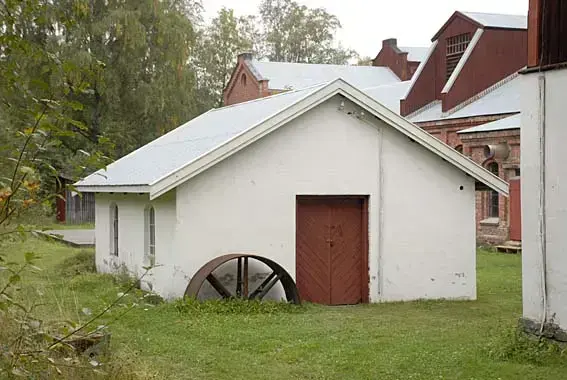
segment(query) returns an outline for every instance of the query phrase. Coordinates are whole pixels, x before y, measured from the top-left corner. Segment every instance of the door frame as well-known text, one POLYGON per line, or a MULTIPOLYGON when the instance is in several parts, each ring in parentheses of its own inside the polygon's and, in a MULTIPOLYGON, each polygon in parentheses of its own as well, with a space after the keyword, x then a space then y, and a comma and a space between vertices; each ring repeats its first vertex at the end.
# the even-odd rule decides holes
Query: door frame
MULTIPOLYGON (((361 280, 361 303, 365 304, 369 303, 369 284, 370 286, 369 266, 369 195, 324 195, 302 194, 296 194, 295 199, 295 229, 295 236, 297 236, 297 209, 298 203, 302 200, 316 200, 349 199, 356 199, 362 201, 362 211, 361 220, 363 232, 361 237, 362 255, 362 262, 360 270, 361 280)), ((296 268, 297 272, 297 241, 294 248, 295 252, 296 268)))

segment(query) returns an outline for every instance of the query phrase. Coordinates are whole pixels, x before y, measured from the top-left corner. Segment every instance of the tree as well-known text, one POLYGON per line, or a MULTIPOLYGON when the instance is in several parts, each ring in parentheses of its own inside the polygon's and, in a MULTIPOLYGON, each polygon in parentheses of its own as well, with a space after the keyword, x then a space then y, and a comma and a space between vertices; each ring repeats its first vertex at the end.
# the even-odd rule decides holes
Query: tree
POLYGON ((336 45, 334 40, 335 32, 342 27, 337 17, 329 13, 323 8, 310 8, 302 6, 291 0, 263 0, 259 9, 264 31, 264 39, 267 57, 272 61, 338 64, 346 64, 350 58, 354 57, 356 53, 351 50, 343 48, 340 44, 336 45))
MULTIPOLYGON (((92 75, 90 68, 67 59, 60 51, 62 41, 58 26, 65 25, 73 27, 74 21, 59 13, 52 1, 30 0, 23 2, 4 2, 0 8, 0 27, 3 31, 0 43, 0 109, 2 128, 0 144, 0 226, 4 226, 15 216, 43 202, 48 203, 55 197, 53 182, 60 172, 63 161, 74 162, 77 174, 85 169, 98 167, 104 157, 100 152, 87 153, 82 147, 94 147, 85 143, 81 135, 87 128, 82 122, 73 118, 73 114, 84 107, 75 100, 73 94, 88 95, 90 91, 88 80, 92 75), (71 141, 74 147, 72 151, 66 150, 71 141), (75 81, 74 77, 85 79, 75 81)), ((103 135, 97 135, 94 141, 102 146, 105 142, 103 135)))
POLYGON ((246 51, 253 51, 258 40, 259 34, 255 26, 255 16, 236 17, 233 10, 222 7, 216 17, 203 30, 199 39, 199 48, 197 52, 197 64, 199 68, 199 84, 202 92, 207 94, 207 103, 216 106, 222 105, 222 93, 228 82, 235 64, 235 57, 240 53, 246 51))
POLYGON ((200 2, 190 0, 55 0, 58 10, 69 18, 77 21, 71 28, 63 24, 60 32, 65 40, 62 50, 67 58, 76 60, 91 67, 104 67, 104 70, 95 70, 91 83, 92 92, 86 96, 77 94, 77 100, 84 104, 84 109, 77 112, 75 117, 89 127, 84 134, 92 140, 102 132, 117 144, 115 150, 107 153, 113 157, 119 157, 169 131, 205 110, 196 91, 196 74, 194 66, 190 64, 195 48, 197 35, 194 24, 200 21, 200 2))
POLYGON ((359 57, 361 56, 357 57, 357 61, 356 65, 359 66, 372 66, 373 64, 373 58, 368 56, 359 57))

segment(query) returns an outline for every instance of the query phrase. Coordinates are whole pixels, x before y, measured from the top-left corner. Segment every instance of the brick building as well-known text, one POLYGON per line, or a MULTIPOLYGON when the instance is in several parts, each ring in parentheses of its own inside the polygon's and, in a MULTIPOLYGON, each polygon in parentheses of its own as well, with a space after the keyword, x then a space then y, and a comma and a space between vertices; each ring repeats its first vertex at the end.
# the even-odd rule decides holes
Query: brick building
POLYGON ((423 61, 427 55, 428 51, 428 47, 397 47, 397 39, 391 38, 382 41, 382 48, 372 62, 373 66, 388 67, 403 81, 410 80, 417 69, 421 61, 423 61))
POLYGON ((527 16, 460 12, 456 11, 433 37, 430 48, 398 48, 396 39, 383 40, 381 50, 373 61, 375 71, 363 66, 313 65, 254 61, 249 55, 241 55, 230 82, 225 91, 225 103, 230 104, 272 94, 291 88, 300 88, 341 76, 395 112, 400 114, 495 174, 511 183, 511 199, 490 191, 477 191, 477 237, 482 242, 501 243, 507 240, 521 240, 519 207, 510 207, 519 203, 519 194, 512 191, 519 187, 520 163, 520 95, 520 79, 517 72, 527 65, 527 16))
MULTIPOLYGON (((520 111, 520 79, 517 72, 527 65, 527 16, 455 12, 434 36, 427 56, 421 63, 409 84, 407 93, 400 99, 400 113, 413 122, 507 181, 515 182, 520 173, 520 125, 518 115, 520 111)), ((511 198, 502 197, 493 192, 477 192, 477 235, 482 242, 501 243, 507 240, 521 240, 519 233, 510 235, 510 228, 519 232, 520 214, 511 212, 510 201, 517 202, 511 198)))
POLYGON ((330 81, 339 77, 359 88, 374 87, 387 84, 393 84, 401 81, 398 77, 389 67, 337 65, 292 63, 280 62, 268 62, 255 60, 250 53, 243 53, 238 56, 237 64, 223 94, 224 105, 229 105, 267 96, 293 89, 300 89, 330 81))

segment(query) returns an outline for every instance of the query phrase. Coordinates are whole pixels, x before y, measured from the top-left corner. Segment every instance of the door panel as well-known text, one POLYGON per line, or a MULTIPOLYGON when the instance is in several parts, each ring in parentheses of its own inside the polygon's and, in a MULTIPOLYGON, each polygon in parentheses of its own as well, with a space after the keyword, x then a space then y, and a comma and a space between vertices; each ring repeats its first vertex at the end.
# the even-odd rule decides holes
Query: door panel
POLYGON ((355 304, 361 302, 362 290, 362 279, 361 272, 363 264, 362 259, 363 252, 362 241, 362 200, 358 199, 346 199, 338 202, 331 209, 331 285, 331 304, 355 304))
POLYGON ((330 248, 328 244, 330 218, 329 207, 324 203, 311 200, 307 200, 297 203, 296 232, 296 282, 301 296, 304 300, 315 303, 330 304, 330 290, 329 286, 330 278, 330 248))
POLYGON ((298 197, 296 212, 296 280, 301 297, 305 300, 310 302, 334 305, 343 304, 354 304, 367 301, 368 286, 367 271, 367 256, 368 252, 366 240, 368 231, 365 211, 366 203, 365 199, 352 197, 298 197))

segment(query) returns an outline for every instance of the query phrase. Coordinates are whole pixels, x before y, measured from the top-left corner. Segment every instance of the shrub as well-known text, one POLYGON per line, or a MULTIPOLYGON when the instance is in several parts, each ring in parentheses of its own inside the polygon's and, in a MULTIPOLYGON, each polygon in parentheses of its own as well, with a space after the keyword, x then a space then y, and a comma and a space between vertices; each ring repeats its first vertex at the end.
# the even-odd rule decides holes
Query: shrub
POLYGON ((64 260, 57 268, 61 275, 69 277, 73 277, 77 275, 88 273, 96 273, 95 256, 95 252, 92 250, 81 250, 79 253, 64 260))
POLYGON ((510 361, 525 364, 529 364, 541 366, 556 365, 563 365, 567 364, 567 348, 556 342, 543 337, 538 337, 527 334, 518 327, 503 330, 505 331, 498 335, 489 344, 487 348, 488 354, 492 359, 502 361, 510 361))

